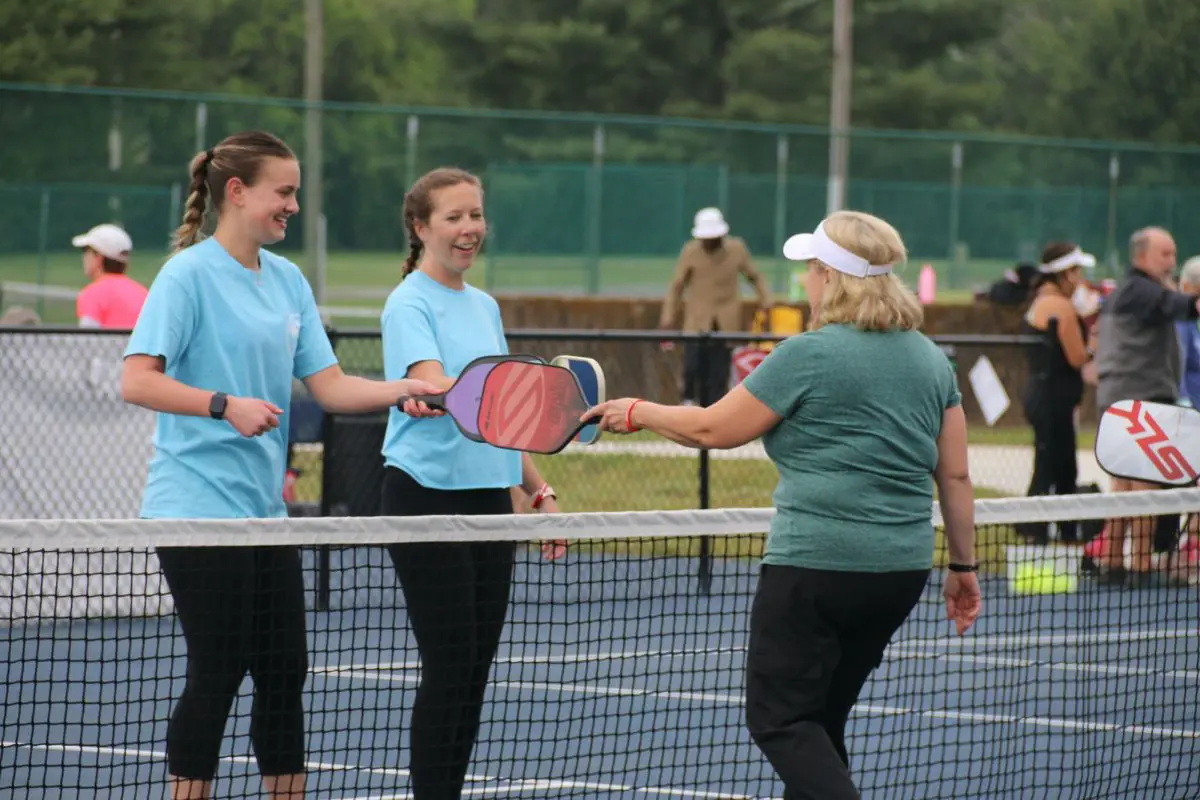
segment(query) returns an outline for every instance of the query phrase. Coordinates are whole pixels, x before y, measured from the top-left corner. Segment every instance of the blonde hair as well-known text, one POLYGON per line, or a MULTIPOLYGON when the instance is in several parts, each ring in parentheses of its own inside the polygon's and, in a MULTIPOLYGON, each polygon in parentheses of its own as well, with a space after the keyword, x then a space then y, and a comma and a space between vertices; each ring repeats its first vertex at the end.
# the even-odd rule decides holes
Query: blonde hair
MULTIPOLYGON (((911 290, 892 272, 883 275, 864 277, 850 276, 814 260, 812 267, 827 272, 828 280, 823 291, 820 307, 814 311, 812 329, 828 324, 849 324, 868 331, 915 330, 923 324, 923 308, 911 290)), ((907 258, 906 248, 898 231, 886 221, 866 213, 851 211, 838 211, 823 220, 823 228, 829 239, 849 251, 869 261, 872 265, 903 264, 907 258)))

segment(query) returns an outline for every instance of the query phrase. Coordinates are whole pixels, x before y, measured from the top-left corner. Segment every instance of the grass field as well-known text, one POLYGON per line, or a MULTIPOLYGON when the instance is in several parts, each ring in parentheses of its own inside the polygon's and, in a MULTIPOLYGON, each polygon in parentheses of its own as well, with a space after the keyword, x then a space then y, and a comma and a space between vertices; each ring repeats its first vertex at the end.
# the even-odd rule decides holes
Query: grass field
MULTIPOLYGON (((676 510, 698 508, 698 458, 619 455, 561 454, 535 459, 539 470, 560 496, 560 508, 563 512, 676 510)), ((769 507, 779 474, 768 460, 711 460, 710 465, 710 508, 769 507)), ((699 555, 699 538, 683 538, 635 543, 605 544, 604 548, 650 555, 699 555)), ((994 567, 1004 563, 1003 545, 1018 543, 1011 527, 991 527, 978 529, 977 551, 980 562, 994 567)), ((296 490, 300 501, 316 502, 320 497, 322 458, 315 452, 296 453, 295 466, 302 471, 296 490)), ((712 537, 712 551, 715 556, 760 557, 764 537, 744 537, 712 537)), ((977 487, 976 498, 997 497, 999 493, 977 487)), ((944 545, 939 530, 936 547, 939 559, 944 558, 944 545)))
MULTIPOLYGON (((470 274, 471 283, 499 294, 586 294, 591 266, 584 256, 522 256, 486 253, 470 274)), ((397 253, 369 252, 331 252, 327 260, 325 305, 378 310, 398 280, 403 256, 397 253)), ((614 296, 661 297, 669 284, 674 266, 673 258, 635 257, 604 257, 598 262, 599 294, 614 296)), ((0 283, 17 282, 76 288, 84 286, 79 253, 70 251, 45 254, 0 254, 0 283)), ((984 260, 953 267, 944 261, 932 261, 943 286, 965 287, 938 292, 939 302, 969 302, 972 288, 996 280, 1008 264, 984 260)), ((780 296, 786 299, 791 265, 779 258, 760 258, 755 261, 773 289, 780 296)), ((146 283, 152 282, 163 257, 135 251, 129 274, 146 283)), ((47 323, 71 323, 74 311, 68 301, 46 301, 39 312, 47 323)), ((370 328, 378 323, 374 317, 332 315, 336 325, 370 328)), ((922 262, 914 259, 900 274, 914 286, 922 262)), ((299 262, 299 253, 285 253, 299 262)), ((14 301, 1 300, 7 307, 14 301)))

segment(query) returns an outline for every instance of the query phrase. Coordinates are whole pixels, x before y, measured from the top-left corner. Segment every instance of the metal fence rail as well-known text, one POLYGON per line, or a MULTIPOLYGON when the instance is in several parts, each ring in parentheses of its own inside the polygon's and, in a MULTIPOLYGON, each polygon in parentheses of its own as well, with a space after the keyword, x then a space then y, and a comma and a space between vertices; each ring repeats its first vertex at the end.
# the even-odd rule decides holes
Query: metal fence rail
MULTIPOLYGON (((128 331, 31 327, 0 328, 0 510, 0 518, 128 518, 137 516, 151 445, 153 413, 122 402, 119 389, 120 362, 128 331)), ((749 447, 745 454, 688 450, 661 440, 610 437, 589 449, 538 460, 552 481, 572 488, 564 500, 571 511, 769 505, 776 475, 763 455, 749 447)), ((714 364, 729 364, 735 347, 773 343, 784 337, 752 334, 682 334, 659 331, 528 329, 508 331, 509 348, 549 358, 562 353, 596 358, 604 367, 609 396, 643 396, 674 403, 679 400, 685 349, 696 348, 700 367, 699 403, 713 402, 724 392, 724 385, 714 385, 714 364)), ((291 505, 293 515, 366 516, 377 514, 383 470, 380 454, 387 414, 349 416, 328 414, 319 408, 298 381, 287 423, 301 491, 291 505)), ((1022 350, 1041 340, 1019 336, 932 336, 955 361, 968 406, 971 392, 965 373, 982 354, 1003 366, 1010 394, 1019 398, 1024 382, 1022 350)), ((382 348, 379 330, 329 330, 342 367, 352 374, 382 377, 382 348)), ((1003 479, 1008 494, 1022 494, 1029 467, 1015 462, 1003 479)), ((709 541, 701 539, 696 571, 702 591, 708 587, 711 563, 709 541)), ((318 557, 318 602, 328 598, 328 550, 318 557)), ((1003 473, 1009 468, 1001 462, 993 469, 1003 473)))

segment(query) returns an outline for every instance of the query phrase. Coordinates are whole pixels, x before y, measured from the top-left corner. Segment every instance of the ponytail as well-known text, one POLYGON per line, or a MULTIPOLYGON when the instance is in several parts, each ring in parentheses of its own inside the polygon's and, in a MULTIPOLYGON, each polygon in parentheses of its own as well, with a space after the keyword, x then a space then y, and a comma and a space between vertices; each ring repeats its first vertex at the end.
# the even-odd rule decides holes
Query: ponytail
POLYGON ((182 223, 175 231, 173 242, 173 253, 195 244, 198 240, 208 203, 208 166, 212 158, 212 150, 196 154, 190 165, 191 179, 188 196, 182 223))
POLYGON ((401 281, 415 270, 418 264, 423 251, 423 243, 416 233, 414 222, 410 216, 406 213, 405 225, 409 241, 409 254, 405 260, 402 272, 401 281))
POLYGON ((183 220, 173 235, 173 251, 177 252, 199 242, 206 214, 211 211, 218 216, 222 212, 226 186, 229 180, 236 178, 248 186, 253 185, 258 179, 263 164, 268 157, 295 160, 295 155, 286 143, 271 133, 259 131, 249 131, 229 136, 210 149, 197 153, 190 162, 189 169, 191 177, 183 220))

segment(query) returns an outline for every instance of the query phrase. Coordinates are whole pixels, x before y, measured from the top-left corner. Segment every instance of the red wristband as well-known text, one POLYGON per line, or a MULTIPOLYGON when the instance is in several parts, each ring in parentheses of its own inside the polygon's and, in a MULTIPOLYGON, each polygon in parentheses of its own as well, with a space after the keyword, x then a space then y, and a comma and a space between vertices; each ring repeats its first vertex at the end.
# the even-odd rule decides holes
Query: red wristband
POLYGON ((542 505, 547 497, 556 497, 553 490, 548 483, 544 483, 538 491, 532 498, 531 503, 531 507, 536 510, 542 505))
POLYGON ((628 432, 634 432, 640 430, 640 428, 635 426, 632 420, 633 409, 643 400, 639 399, 633 401, 627 410, 626 419, 626 424, 628 432))

